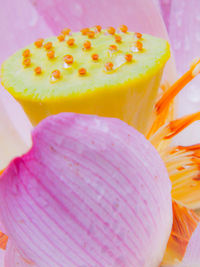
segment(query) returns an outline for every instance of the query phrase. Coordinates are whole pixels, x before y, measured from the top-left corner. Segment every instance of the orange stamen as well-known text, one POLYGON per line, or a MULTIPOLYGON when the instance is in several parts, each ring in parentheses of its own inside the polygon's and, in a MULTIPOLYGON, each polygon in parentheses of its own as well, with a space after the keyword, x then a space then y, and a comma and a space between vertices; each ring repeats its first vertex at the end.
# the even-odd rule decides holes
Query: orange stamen
POLYGON ((98 54, 94 54, 91 56, 94 61, 97 61, 99 59, 99 55, 98 54))
POLYGON ((119 43, 122 41, 122 37, 119 35, 115 35, 115 40, 118 44, 119 43))
POLYGON ((90 49, 91 47, 91 42, 90 41, 86 41, 83 46, 84 46, 85 49, 90 49))
POLYGON ((196 121, 196 120, 200 120, 200 112, 199 112, 189 115, 183 117, 170 122, 167 127, 169 128, 169 134, 167 134, 164 138, 164 139, 168 139, 171 138, 176 135, 192 123, 196 121))
POLYGON ((39 38, 41 39, 37 39, 34 44, 36 44, 34 45, 38 48, 42 47, 44 40, 45 39, 39 38))
POLYGON ((61 34, 62 35, 57 36, 57 39, 61 42, 63 42, 65 39, 65 35, 61 34))
POLYGON ((66 55, 64 58, 64 62, 68 64, 72 64, 73 62, 73 56, 71 55, 66 55))
POLYGON ((61 75, 61 74, 59 70, 54 70, 52 73, 52 75, 55 79, 59 79, 61 75))
POLYGON ((75 39, 73 38, 69 38, 71 39, 68 39, 67 43, 69 46, 73 46, 75 42, 75 39))
POLYGON ((23 65, 26 67, 30 66, 31 63, 31 59, 29 58, 25 58, 23 61, 23 65))
POLYGON ((135 32, 135 35, 138 39, 142 38, 142 34, 138 32, 135 32))
POLYGON ((87 34, 88 38, 94 38, 95 36, 95 32, 93 31, 88 31, 87 34))
POLYGON ((126 53, 125 58, 127 62, 131 62, 133 57, 133 55, 131 54, 127 54, 126 53))
POLYGON ((121 25, 120 28, 120 29, 123 33, 127 33, 128 29, 129 28, 125 25, 121 25))
POLYGON ((52 50, 51 50, 47 52, 47 55, 49 59, 51 59, 55 57, 55 52, 52 50))
POLYGON ((64 36, 69 35, 71 31, 72 30, 68 28, 64 28, 61 32, 64 36))
POLYGON ((174 201, 172 202, 173 212, 173 224, 171 232, 171 235, 168 242, 167 247, 163 261, 164 260, 165 262, 165 259, 171 258, 170 255, 173 250, 173 254, 172 259, 174 258, 180 260, 182 260, 186 250, 186 248, 191 237, 199 222, 199 218, 198 217, 193 211, 184 207, 183 207, 174 201))
POLYGON ((143 44, 139 41, 137 41, 136 44, 136 46, 140 52, 143 48, 143 44))
POLYGON ((51 49, 52 47, 52 42, 46 42, 48 43, 44 44, 44 48, 47 50, 51 49))
POLYGON ((41 74, 42 70, 41 67, 38 66, 37 68, 36 66, 35 70, 34 68, 35 74, 39 75, 37 74, 41 74))
POLYGON ((112 35, 114 35, 116 30, 115 29, 114 27, 109 27, 107 30, 108 33, 112 35))
POLYGON ((91 30, 88 28, 83 28, 81 31, 82 35, 87 35, 87 33, 91 30))
POLYGON ((115 45, 110 45, 109 48, 109 50, 114 51, 118 50, 117 49, 117 46, 115 45))
POLYGON ((97 25, 95 26, 98 32, 101 32, 102 27, 99 25, 97 25))
POLYGON ((112 62, 107 62, 105 65, 105 67, 107 71, 111 71, 112 70, 114 65, 113 64, 112 62))
POLYGON ((85 75, 87 71, 86 70, 85 68, 80 68, 78 71, 80 75, 85 75))
POLYGON ((156 109, 157 114, 159 114, 169 106, 171 102, 182 89, 199 73, 198 70, 198 69, 200 65, 200 60, 198 60, 198 61, 194 63, 188 71, 180 78, 168 89, 157 103, 155 106, 155 111, 156 109))
POLYGON ((4 233, 0 232, 0 249, 1 249, 5 250, 7 245, 8 239, 8 235, 7 237, 4 233))
POLYGON ((25 49, 27 50, 24 50, 22 54, 24 56, 22 57, 26 57, 25 58, 30 56, 31 54, 29 49, 25 49))

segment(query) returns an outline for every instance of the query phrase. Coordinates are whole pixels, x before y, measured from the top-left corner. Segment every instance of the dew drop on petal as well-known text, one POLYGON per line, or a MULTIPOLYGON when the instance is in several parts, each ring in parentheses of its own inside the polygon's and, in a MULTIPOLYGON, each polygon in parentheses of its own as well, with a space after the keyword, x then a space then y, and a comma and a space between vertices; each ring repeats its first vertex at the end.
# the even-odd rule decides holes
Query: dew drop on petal
POLYGON ((133 48, 132 46, 130 50, 133 52, 139 52, 139 49, 135 46, 133 46, 133 48))
POLYGON ((115 59, 114 64, 114 69, 117 69, 118 68, 122 65, 126 63, 126 60, 124 56, 123 55, 119 55, 121 56, 117 56, 115 59))
POLYGON ((65 62, 63 64, 63 68, 66 69, 70 67, 70 65, 65 62))

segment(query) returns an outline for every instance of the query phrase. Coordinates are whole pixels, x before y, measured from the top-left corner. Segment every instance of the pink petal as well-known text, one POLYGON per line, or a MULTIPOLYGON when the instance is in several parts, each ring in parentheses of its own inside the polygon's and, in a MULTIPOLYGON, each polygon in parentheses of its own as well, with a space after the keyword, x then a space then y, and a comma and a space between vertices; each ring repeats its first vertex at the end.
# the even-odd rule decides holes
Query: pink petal
POLYGON ((51 29, 47 26, 45 22, 38 14, 34 6, 29 1, 25 0, 7 0, 5 1, 1 1, 0 16, 0 26, 1 24, 0 31, 1 36, 0 49, 0 63, 4 60, 10 55, 20 48, 21 48, 30 43, 35 41, 38 37, 46 37, 52 34, 51 29))
MULTIPOLYGON (((175 0, 160 0, 165 20, 167 26, 169 31, 169 35, 174 53, 177 67, 179 74, 183 74, 190 64, 194 58, 200 56, 199 50, 200 40, 200 0, 183 0, 179 1, 175 0)), ((188 85, 180 94, 178 98, 178 116, 183 116, 187 114, 192 113, 199 111, 200 101, 200 93, 199 89, 200 85, 200 77, 198 77, 188 85)), ((186 145, 190 145, 195 143, 199 143, 200 127, 198 122, 189 127, 177 137, 176 142, 178 144, 186 145)))
POLYGON ((170 233, 172 223, 171 186, 166 169, 156 150, 141 134, 120 120, 86 115, 63 113, 46 119, 36 127, 33 133, 33 147, 27 154, 14 160, 3 174, 0 181, 0 216, 11 241, 20 254, 37 266, 65 266, 69 267, 86 266, 116 266, 124 267, 131 266, 157 266, 161 261, 170 233))
POLYGON ((19 156, 25 153, 31 146, 31 137, 30 132, 32 127, 28 119, 19 105, 1 86, 0 89, 0 172, 5 168, 6 168, 9 163, 14 157, 19 156))
POLYGON ((189 243, 184 257, 182 263, 180 267, 188 267, 186 266, 192 267, 196 267, 200 266, 200 223, 194 232, 191 238, 189 243))
MULTIPOLYGON (((4 261, 5 255, 5 251, 0 249, 0 266, 3 267, 4 267, 4 261)), ((13 267, 13 266, 12 265, 12 267, 13 267)))

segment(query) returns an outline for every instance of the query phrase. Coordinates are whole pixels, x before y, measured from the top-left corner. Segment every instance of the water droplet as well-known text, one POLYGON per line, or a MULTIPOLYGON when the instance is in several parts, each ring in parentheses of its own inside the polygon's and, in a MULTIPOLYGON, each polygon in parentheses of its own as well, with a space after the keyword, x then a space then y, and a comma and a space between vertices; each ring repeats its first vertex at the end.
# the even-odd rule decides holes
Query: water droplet
POLYGON ((52 82, 58 81, 57 80, 52 74, 51 79, 52 82))
POLYGON ((132 46, 130 50, 133 52, 139 52, 139 49, 135 46, 133 46, 133 48, 132 46))
POLYGON ((124 56, 123 55, 119 55, 121 56, 118 56, 115 58, 114 69, 116 69, 120 67, 122 65, 126 63, 126 60, 124 56))
POLYGON ((64 61, 63 68, 65 68, 66 69, 70 67, 70 65, 65 62, 64 61))

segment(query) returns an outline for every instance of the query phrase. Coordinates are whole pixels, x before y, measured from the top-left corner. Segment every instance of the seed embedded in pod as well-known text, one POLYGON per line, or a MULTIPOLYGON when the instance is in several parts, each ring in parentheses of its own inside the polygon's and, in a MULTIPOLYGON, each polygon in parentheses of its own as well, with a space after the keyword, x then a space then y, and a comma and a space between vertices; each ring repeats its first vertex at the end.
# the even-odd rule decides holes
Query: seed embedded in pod
POLYGON ((55 52, 52 50, 51 50, 47 52, 47 55, 49 59, 51 59, 55 57, 55 52))
POLYGON ((135 35, 138 39, 142 38, 142 34, 138 32, 135 32, 135 35))
POLYGON ((65 39, 65 35, 61 34, 62 35, 57 36, 57 39, 61 42, 63 42, 65 39))
POLYGON ((117 46, 115 45, 110 45, 109 48, 109 50, 113 52, 116 51, 117 51, 117 46))
POLYGON ((107 30, 108 33, 112 35, 114 35, 116 31, 114 27, 109 27, 107 30))
POLYGON ((42 74, 41 73, 42 71, 41 66, 40 68, 39 66, 34 69, 36 75, 42 74))
POLYGON ((98 32, 101 32, 102 27, 99 25, 97 25, 95 26, 98 32))
POLYGON ((128 29, 129 28, 125 25, 121 25, 120 28, 121 32, 126 33, 127 33, 128 29))
POLYGON ((113 66, 114 66, 112 62, 108 62, 105 64, 105 68, 108 72, 109 71, 113 70, 113 66))
POLYGON ((25 58, 30 56, 31 54, 29 49, 25 49, 27 50, 24 50, 22 54, 24 56, 22 57, 26 57, 25 58))
POLYGON ((118 44, 119 43, 122 41, 122 37, 119 35, 115 35, 115 40, 118 44))
POLYGON ((88 28, 83 28, 81 31, 82 35, 87 35, 87 33, 91 30, 88 28))
POLYGON ((44 48, 47 50, 51 49, 53 45, 52 46, 52 42, 48 42, 44 44, 44 48))
POLYGON ((64 62, 68 64, 72 64, 73 62, 73 56, 71 55, 65 55, 64 58, 64 62))
POLYGON ((88 31, 87 34, 88 38, 94 38, 95 36, 95 32, 93 31, 88 31))
POLYGON ((133 55, 129 53, 125 55, 125 58, 127 62, 131 62, 133 57, 133 55))
POLYGON ((31 59, 30 58, 26 58, 23 60, 23 64, 25 67, 29 67, 31 63, 31 59))
POLYGON ((64 36, 69 35, 71 31, 72 30, 68 28, 64 28, 61 32, 64 36))
POLYGON ((87 41, 83 44, 84 48, 85 49, 87 50, 91 48, 91 42, 89 41, 87 41))
POLYGON ((94 54, 91 56, 94 61, 97 61, 99 59, 99 55, 98 54, 94 54))
POLYGON ((60 70, 54 70, 52 73, 52 78, 51 76, 52 81, 54 81, 60 78, 61 76, 60 70))
POLYGON ((36 40, 35 43, 34 43, 37 48, 38 48, 42 47, 44 40, 45 39, 40 38, 36 40))
POLYGON ((136 46, 140 52, 143 48, 143 46, 142 42, 138 41, 136 42, 136 46))
POLYGON ((80 75, 85 75, 87 72, 85 68, 80 68, 78 71, 80 75))
POLYGON ((75 43, 75 39, 74 38, 70 38, 70 40, 69 38, 67 42, 68 46, 73 46, 75 43))

